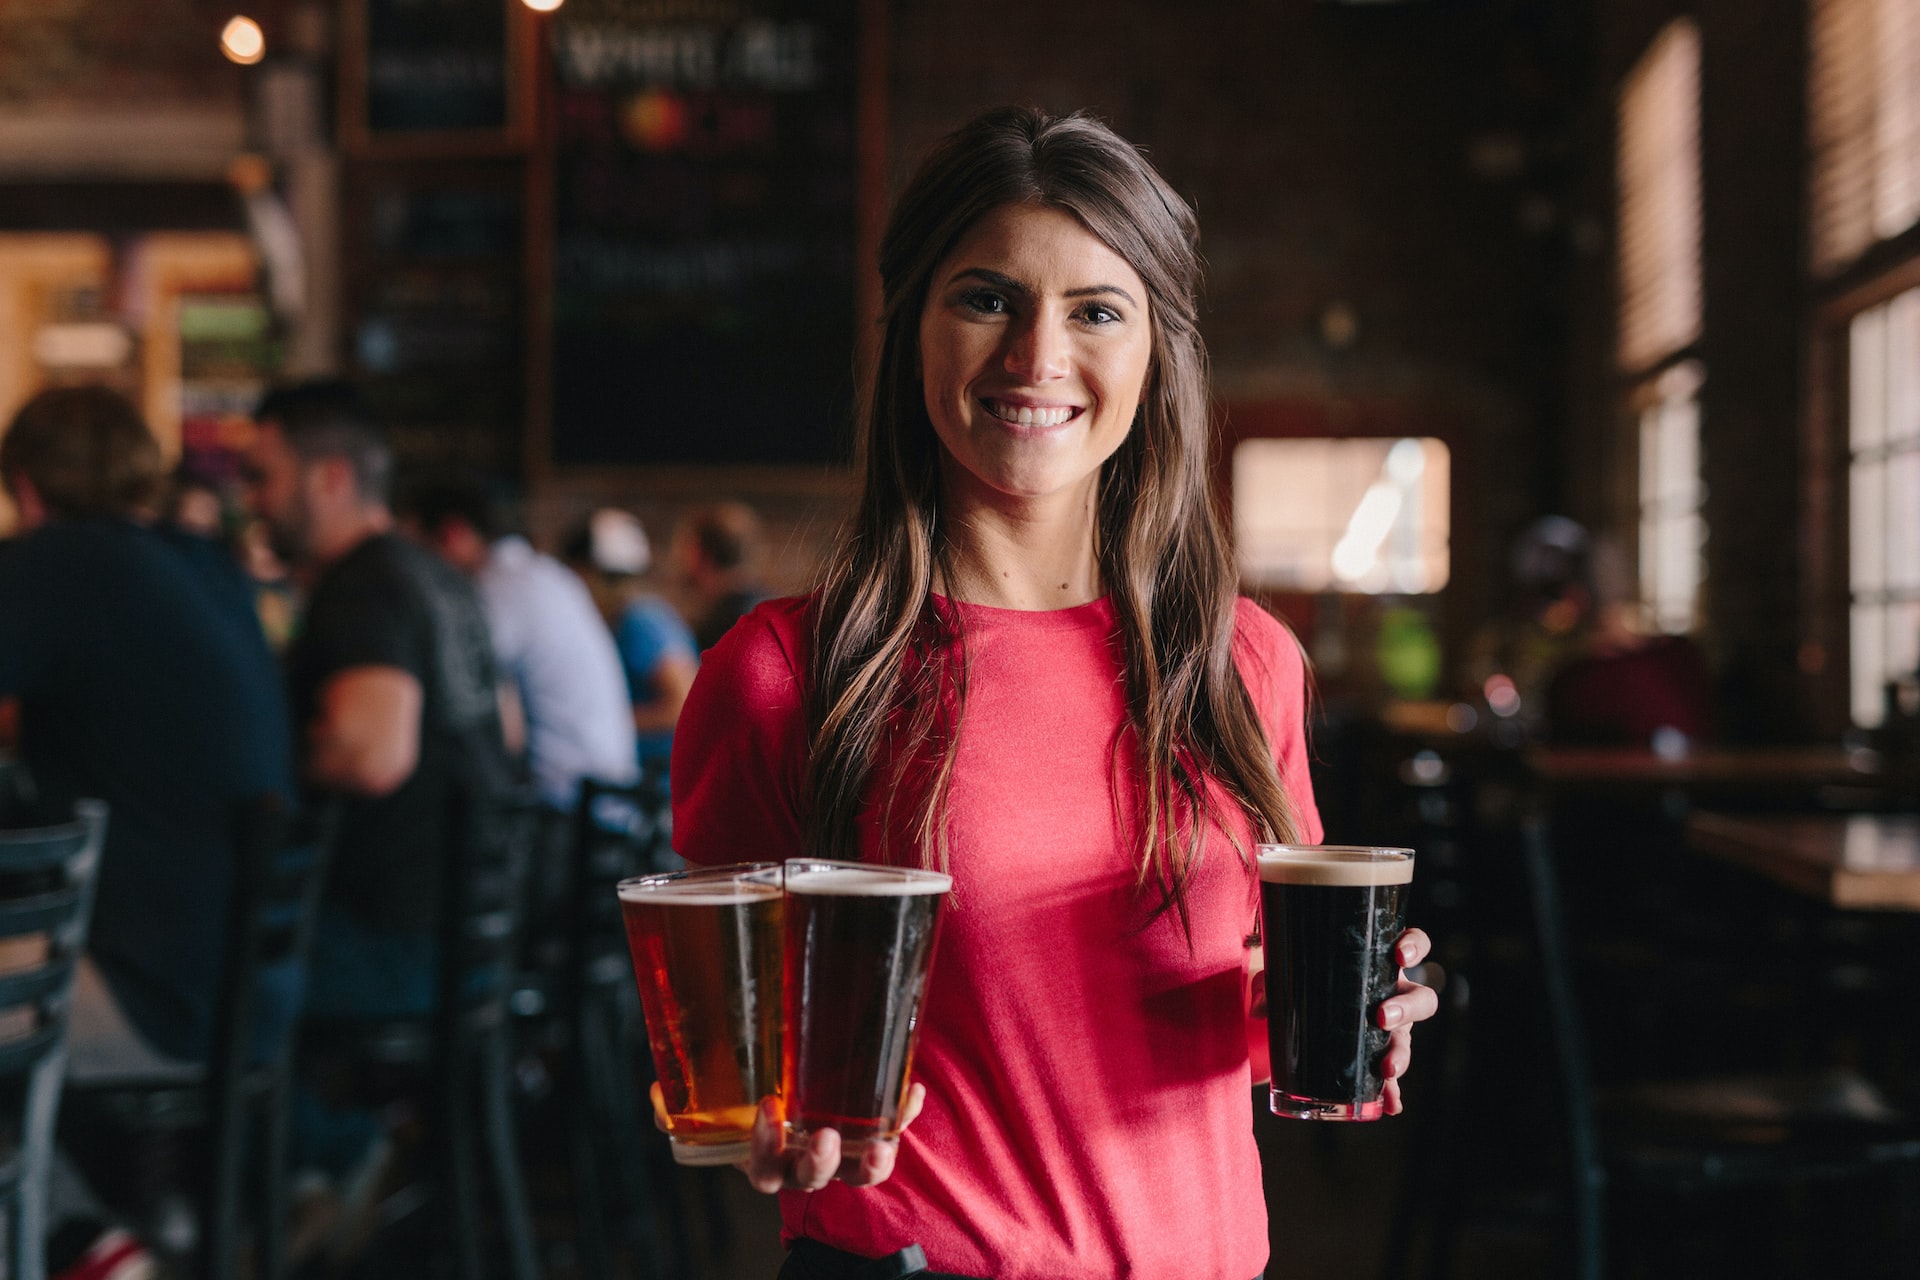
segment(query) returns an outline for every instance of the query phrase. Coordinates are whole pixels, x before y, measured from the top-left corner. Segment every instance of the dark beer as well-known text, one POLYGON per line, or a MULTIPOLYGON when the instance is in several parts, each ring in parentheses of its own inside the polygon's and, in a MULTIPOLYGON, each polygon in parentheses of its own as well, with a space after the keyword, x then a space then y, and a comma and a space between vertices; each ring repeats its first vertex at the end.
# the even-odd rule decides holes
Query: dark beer
POLYGON ((674 1158, 681 1164, 699 1165, 731 1163, 745 1158, 759 1101, 777 1091, 780 1058, 781 923, 783 902, 778 864, 747 864, 622 881, 619 891, 654 1063, 664 1097, 674 1158))
POLYGON ((1400 975, 1393 948, 1404 928, 1405 900, 1413 869, 1412 851, 1330 846, 1262 846, 1259 850, 1272 1073, 1271 1108, 1276 1114, 1298 1118, 1372 1120, 1384 1113, 1382 1064, 1390 1035, 1376 1021, 1379 1004, 1394 993, 1400 975))
POLYGON ((785 1020, 783 1087, 789 1134, 796 1139, 824 1127, 839 1130, 845 1154, 860 1152, 871 1139, 896 1137, 911 1063, 918 1009, 925 988, 936 937, 941 903, 951 884, 950 877, 936 873, 850 863, 789 862, 786 869, 785 1020))

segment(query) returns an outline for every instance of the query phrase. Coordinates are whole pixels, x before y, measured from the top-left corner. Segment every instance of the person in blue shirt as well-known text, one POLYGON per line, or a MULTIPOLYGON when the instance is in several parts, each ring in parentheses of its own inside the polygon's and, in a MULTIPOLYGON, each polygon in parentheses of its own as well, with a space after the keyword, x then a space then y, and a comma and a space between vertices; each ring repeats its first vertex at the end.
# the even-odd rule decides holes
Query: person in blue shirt
POLYGON ((595 512, 565 543, 562 557, 583 577, 612 632, 629 685, 638 760, 643 772, 664 775, 668 767, 673 731, 698 668, 698 649, 691 630, 669 602, 643 589, 640 581, 651 565, 651 552, 642 523, 628 512, 605 507, 595 512))

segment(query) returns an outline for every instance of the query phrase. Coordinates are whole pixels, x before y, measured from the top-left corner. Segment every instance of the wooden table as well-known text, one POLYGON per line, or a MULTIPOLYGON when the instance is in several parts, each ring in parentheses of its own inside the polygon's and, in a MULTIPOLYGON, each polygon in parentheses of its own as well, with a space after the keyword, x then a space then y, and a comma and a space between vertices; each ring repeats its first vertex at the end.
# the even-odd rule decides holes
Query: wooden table
POLYGON ((1548 782, 1581 786, 1768 787, 1782 785, 1873 785, 1881 779, 1879 758, 1870 752, 1851 752, 1836 746, 1798 746, 1790 747, 1700 747, 1669 758, 1644 748, 1604 747, 1570 747, 1536 748, 1528 752, 1526 760, 1535 773, 1548 782))
POLYGON ((1704 811, 1691 814, 1685 827, 1689 846, 1705 854, 1748 868, 1794 890, 1843 908, 1920 912, 1920 815, 1901 814, 1805 815, 1736 815, 1704 811))

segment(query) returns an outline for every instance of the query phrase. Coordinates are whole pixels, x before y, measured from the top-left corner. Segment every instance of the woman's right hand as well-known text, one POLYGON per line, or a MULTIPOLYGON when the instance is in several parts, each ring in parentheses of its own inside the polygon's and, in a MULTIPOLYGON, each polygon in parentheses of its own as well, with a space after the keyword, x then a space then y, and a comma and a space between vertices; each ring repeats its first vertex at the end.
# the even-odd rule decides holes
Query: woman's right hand
MULTIPOLYGON (((836 1177, 854 1186, 873 1186, 885 1181, 893 1173, 900 1140, 871 1140, 859 1157, 842 1157, 839 1131, 829 1128, 815 1131, 801 1149, 787 1150, 781 1099, 771 1096, 762 1100, 755 1119, 749 1159, 739 1165, 755 1189, 770 1194, 788 1188, 816 1192, 836 1177)), ((903 1133, 924 1107, 925 1086, 918 1082, 910 1083, 899 1120, 903 1133)), ((668 1126, 663 1094, 657 1081, 649 1089, 657 1127, 665 1132, 668 1126)))

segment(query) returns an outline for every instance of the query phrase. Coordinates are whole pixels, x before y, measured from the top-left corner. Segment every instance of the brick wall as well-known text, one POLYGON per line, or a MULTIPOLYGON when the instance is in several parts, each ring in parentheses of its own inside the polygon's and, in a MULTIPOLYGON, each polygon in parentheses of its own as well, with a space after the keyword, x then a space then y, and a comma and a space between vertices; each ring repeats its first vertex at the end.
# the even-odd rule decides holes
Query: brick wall
POLYGON ((1440 628, 1453 649, 1498 600, 1501 551, 1512 531, 1559 502, 1568 273, 1582 235, 1568 205, 1570 108, 1580 104, 1588 35, 1582 3, 1368 6, 1067 0, 1040 6, 1002 0, 955 5, 906 0, 892 6, 889 168, 896 191, 930 141, 984 107, 1008 101, 1095 112, 1139 145, 1199 213, 1209 277, 1203 325, 1229 421, 1383 419, 1448 439, 1455 453, 1454 571, 1440 628), (1336 351, 1321 337, 1320 316, 1336 302, 1350 307, 1360 326, 1351 348, 1336 351))

